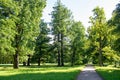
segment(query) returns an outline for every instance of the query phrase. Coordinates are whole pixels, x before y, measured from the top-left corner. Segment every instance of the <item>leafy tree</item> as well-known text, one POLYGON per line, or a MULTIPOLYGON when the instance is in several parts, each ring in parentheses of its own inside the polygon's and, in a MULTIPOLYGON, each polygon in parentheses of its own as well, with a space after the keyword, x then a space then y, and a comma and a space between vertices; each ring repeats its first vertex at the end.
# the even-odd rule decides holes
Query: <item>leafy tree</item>
POLYGON ((40 18, 42 15, 42 11, 45 6, 45 0, 0 0, 0 12, 4 14, 0 14, 2 15, 0 16, 2 25, 0 26, 3 26, 1 30, 3 31, 0 35, 1 35, 2 39, 1 39, 0 38, 1 43, 3 40, 1 40, 3 39, 7 40, 8 37, 10 37, 8 41, 9 43, 9 45, 8 45, 6 40, 3 44, 3 45, 7 46, 5 47, 0 48, 3 49, 0 51, 4 52, 8 52, 9 50, 13 52, 14 54, 14 63, 13 67, 17 69, 19 67, 18 63, 19 65, 19 55, 27 55, 33 53, 34 48, 34 44, 35 38, 38 34, 39 32, 39 22, 40 18), (5 34, 8 34, 4 36, 3 34, 5 29, 6 29, 10 30, 5 34), (10 34, 12 35, 7 35, 10 34))
POLYGON ((60 1, 61 0, 58 0, 55 6, 54 8, 53 6, 53 10, 51 14, 52 15, 52 19, 53 33, 55 37, 55 39, 54 39, 57 45, 58 53, 58 66, 64 66, 64 44, 63 46, 65 35, 66 37, 66 32, 67 28, 70 24, 70 23, 72 16, 70 10, 67 9, 60 1))
POLYGON ((100 66, 103 66, 103 53, 102 49, 106 46, 107 36, 107 28, 105 14, 103 8, 96 7, 93 11, 93 17, 90 17, 90 21, 91 25, 88 31, 89 32, 89 36, 91 39, 92 45, 93 43, 95 47, 96 45, 96 52, 94 53, 99 53, 96 55, 99 55, 99 60, 98 61, 100 66))

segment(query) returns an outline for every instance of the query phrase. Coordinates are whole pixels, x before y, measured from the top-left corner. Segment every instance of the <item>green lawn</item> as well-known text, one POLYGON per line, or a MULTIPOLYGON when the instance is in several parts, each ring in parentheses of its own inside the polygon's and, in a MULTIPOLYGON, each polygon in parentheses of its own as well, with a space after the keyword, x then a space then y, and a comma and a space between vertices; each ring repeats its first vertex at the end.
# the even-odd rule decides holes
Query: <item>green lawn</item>
POLYGON ((120 68, 108 67, 96 67, 97 72, 102 76, 104 80, 120 80, 120 68))
POLYGON ((48 65, 50 66, 47 65, 47 66, 36 67, 38 66, 24 67, 20 67, 20 69, 16 70, 17 69, 12 69, 12 65, 0 65, 0 80, 75 80, 77 75, 78 75, 79 72, 80 74, 80 70, 84 67, 82 66, 83 67, 78 66, 74 67, 66 67, 68 66, 64 67, 56 67, 52 65, 53 66, 48 65))

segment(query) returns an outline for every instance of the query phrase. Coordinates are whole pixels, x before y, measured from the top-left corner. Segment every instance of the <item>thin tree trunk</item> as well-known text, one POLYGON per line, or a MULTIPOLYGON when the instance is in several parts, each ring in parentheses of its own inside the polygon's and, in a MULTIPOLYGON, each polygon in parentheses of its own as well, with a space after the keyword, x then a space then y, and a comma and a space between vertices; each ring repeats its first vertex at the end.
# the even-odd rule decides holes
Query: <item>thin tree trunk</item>
POLYGON ((100 36, 99 48, 99 65, 102 66, 103 66, 103 62, 102 55, 102 41, 100 36))
POLYGON ((119 67, 120 65, 120 60, 119 62, 119 67))
POLYGON ((60 57, 61 57, 60 53, 60 49, 59 45, 60 47, 59 42, 59 33, 58 35, 58 66, 61 66, 61 61, 60 57))
POLYGON ((41 61, 40 60, 40 56, 38 59, 38 66, 40 66, 41 61))
POLYGON ((63 38, 63 34, 61 32, 61 66, 64 66, 64 51, 63 38))
POLYGON ((73 49, 73 51, 71 61, 71 66, 74 66, 75 60, 75 49, 73 49))
POLYGON ((28 55, 27 66, 30 66, 30 55, 28 55))
POLYGON ((39 67, 41 63, 42 51, 41 44, 40 46, 40 50, 38 58, 38 65, 39 67))
POLYGON ((115 61, 114 67, 117 67, 117 62, 115 61))

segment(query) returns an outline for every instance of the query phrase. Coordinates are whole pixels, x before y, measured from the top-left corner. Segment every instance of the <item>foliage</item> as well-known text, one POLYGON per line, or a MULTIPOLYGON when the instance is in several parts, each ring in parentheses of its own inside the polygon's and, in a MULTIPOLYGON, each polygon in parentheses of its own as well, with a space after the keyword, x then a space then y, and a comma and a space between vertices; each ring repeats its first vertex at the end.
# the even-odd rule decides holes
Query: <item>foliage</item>
POLYGON ((42 11, 45 6, 45 0, 0 0, 0 24, 1 22, 0 27, 0 45, 1 43, 0 52, 1 54, 5 53, 14 54, 14 68, 18 68, 19 59, 18 61, 19 54, 20 55, 27 55, 33 53, 34 48, 34 44, 35 38, 38 34, 39 28, 39 21, 42 15, 42 11))
POLYGON ((36 40, 36 44, 34 57, 38 59, 39 60, 39 64, 41 60, 39 59, 43 58, 43 56, 47 55, 48 57, 47 53, 48 55, 48 51, 49 45, 50 37, 48 37, 48 34, 50 30, 49 29, 47 25, 48 24, 43 21, 45 20, 41 20, 40 26, 38 27, 40 27, 40 31, 39 35, 36 40))
POLYGON ((73 22, 72 26, 70 27, 69 32, 70 36, 69 34, 70 38, 71 51, 72 51, 71 57, 72 65, 74 65, 76 61, 76 64, 80 64, 81 62, 81 58, 83 58, 79 56, 85 55, 82 53, 84 53, 84 49, 82 48, 86 45, 84 45, 85 41, 85 29, 81 22, 73 22))
POLYGON ((95 46, 95 49, 93 49, 97 51, 94 51, 96 55, 99 55, 98 60, 99 58, 98 62, 100 66, 103 66, 103 53, 102 49, 106 46, 107 46, 108 33, 107 29, 109 29, 107 27, 105 15, 103 8, 95 7, 97 8, 93 9, 93 17, 90 17, 90 21, 91 25, 89 29, 88 28, 89 38, 94 46, 95 46))
POLYGON ((11 53, 11 54, 15 53, 15 49, 12 44, 12 41, 14 41, 14 37, 16 33, 15 28, 16 24, 15 26, 15 23, 17 19, 17 17, 16 17, 18 14, 18 9, 17 11, 18 8, 13 0, 0 0, 0 54, 6 54, 11 53))

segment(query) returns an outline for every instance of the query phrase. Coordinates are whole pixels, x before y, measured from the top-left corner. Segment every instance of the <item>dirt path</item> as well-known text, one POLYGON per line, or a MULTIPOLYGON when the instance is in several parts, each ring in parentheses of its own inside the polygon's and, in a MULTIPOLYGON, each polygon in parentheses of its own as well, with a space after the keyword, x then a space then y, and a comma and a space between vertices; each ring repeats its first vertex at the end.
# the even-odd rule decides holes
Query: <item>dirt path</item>
POLYGON ((98 72, 96 72, 94 67, 90 65, 89 65, 87 66, 86 66, 82 72, 78 75, 77 80, 104 80, 96 73, 98 72))

